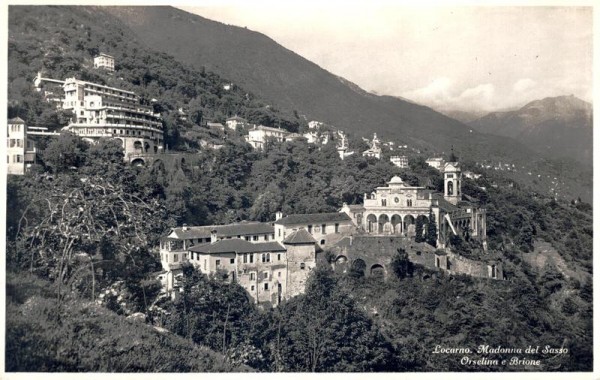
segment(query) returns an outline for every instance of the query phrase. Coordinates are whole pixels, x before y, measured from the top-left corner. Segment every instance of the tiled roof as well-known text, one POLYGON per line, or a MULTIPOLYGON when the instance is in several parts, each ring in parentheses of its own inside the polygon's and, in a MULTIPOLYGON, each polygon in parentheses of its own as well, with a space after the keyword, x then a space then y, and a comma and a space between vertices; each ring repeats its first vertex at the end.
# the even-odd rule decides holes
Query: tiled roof
POLYGON ((188 250, 195 252, 211 254, 218 253, 230 253, 232 252, 239 253, 274 252, 279 251, 283 251, 287 250, 278 242, 270 242, 252 243, 243 239, 226 239, 220 240, 214 243, 206 243, 193 246, 188 250))
POLYGON ((247 120, 238 116, 234 116, 229 118, 228 117, 227 121, 233 120, 237 121, 241 121, 246 122, 247 120))
POLYGON ((9 119, 8 122, 10 124, 25 124, 24 120, 19 117, 17 117, 15 118, 9 119))
POLYGON ((447 212, 450 212, 459 210, 459 208, 451 203, 444 199, 444 195, 440 193, 433 193, 432 195, 432 199, 434 199, 438 201, 438 203, 439 207, 447 212))
POLYGON ((312 244, 316 243, 316 240, 303 228, 300 229, 296 231, 295 231, 288 236, 284 241, 285 244, 312 244))
POLYGON ((363 205, 357 204, 359 205, 347 205, 348 208, 353 211, 356 210, 365 210, 364 205, 363 205))
POLYGON ((277 224, 284 225, 305 224, 309 224, 311 223, 316 224, 328 222, 349 221, 352 219, 345 213, 336 212, 332 213, 305 214, 295 214, 289 215, 280 219, 275 222, 277 224))
POLYGON ((235 237, 239 235, 274 234, 274 228, 271 223, 251 222, 242 222, 233 224, 223 225, 200 226, 192 227, 178 227, 173 229, 170 236, 181 239, 190 239, 207 238, 211 236, 211 230, 217 230, 217 237, 225 237, 230 236, 235 237))
POLYGON ((267 131, 279 132, 285 134, 289 134, 289 132, 288 131, 283 129, 259 125, 259 126, 255 128, 255 129, 267 131))

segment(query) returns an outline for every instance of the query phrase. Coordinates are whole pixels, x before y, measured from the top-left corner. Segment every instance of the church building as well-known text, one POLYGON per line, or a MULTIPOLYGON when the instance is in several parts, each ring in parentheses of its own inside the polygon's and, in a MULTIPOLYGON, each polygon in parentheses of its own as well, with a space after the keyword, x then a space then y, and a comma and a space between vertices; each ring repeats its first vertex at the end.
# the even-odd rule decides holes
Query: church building
POLYGON ((469 235, 480 240, 486 248, 486 210, 462 199, 461 189, 462 183, 462 177, 460 165, 456 162, 449 162, 444 164, 443 172, 444 178, 444 194, 440 193, 417 186, 411 186, 405 183, 400 177, 396 176, 389 181, 387 186, 377 187, 372 193, 364 195, 363 205, 344 205, 340 211, 350 216, 357 227, 368 234, 375 235, 396 235, 413 237, 418 233, 424 235, 429 221, 430 213, 435 220, 438 238, 437 246, 443 248, 447 245, 450 234, 459 235, 469 235), (423 231, 415 231, 418 219, 422 219, 423 231))

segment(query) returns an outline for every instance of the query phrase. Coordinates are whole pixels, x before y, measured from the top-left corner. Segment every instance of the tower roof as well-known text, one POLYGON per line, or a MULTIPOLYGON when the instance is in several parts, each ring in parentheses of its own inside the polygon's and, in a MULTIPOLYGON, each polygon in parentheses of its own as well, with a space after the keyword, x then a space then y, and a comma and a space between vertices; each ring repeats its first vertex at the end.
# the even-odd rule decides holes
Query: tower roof
POLYGON ((460 170, 460 164, 457 162, 446 162, 444 166, 444 171, 453 171, 460 170))
POLYGON ((300 229, 296 231, 295 231, 291 234, 284 240, 284 244, 312 244, 316 243, 316 240, 303 228, 300 229))
POLYGON ((395 176, 387 183, 390 185, 404 185, 404 183, 400 176, 395 176))

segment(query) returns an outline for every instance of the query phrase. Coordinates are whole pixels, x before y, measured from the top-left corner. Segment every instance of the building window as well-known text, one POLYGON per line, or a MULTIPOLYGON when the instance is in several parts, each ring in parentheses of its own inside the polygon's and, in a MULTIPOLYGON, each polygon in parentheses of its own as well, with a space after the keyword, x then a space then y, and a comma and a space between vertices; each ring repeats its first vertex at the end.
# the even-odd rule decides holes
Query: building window
POLYGON ((173 262, 178 262, 178 255, 176 254, 174 254, 173 258, 173 262))
POLYGON ((250 241, 250 236, 245 236, 245 240, 248 241, 250 241))
POLYGON ((269 240, 269 236, 268 235, 264 235, 264 240, 267 241, 269 240))
POLYGON ((243 263, 247 263, 248 261, 248 259, 247 254, 243 254, 243 263))
POLYGON ((408 207, 412 207, 412 200, 408 199, 407 201, 407 205, 408 207))
POLYGON ((216 260, 216 265, 217 267, 220 266, 220 260, 216 260))
POLYGON ((252 272, 250 274, 250 280, 252 280, 250 281, 255 280, 255 274, 256 273, 252 272))
POLYGON ((253 241, 258 241, 259 237, 258 235, 254 235, 253 237, 253 241))
POLYGON ((275 234, 272 234, 271 237, 272 240, 276 239, 275 238, 275 234))
POLYGON ((281 277, 281 273, 279 270, 278 275, 279 279, 281 277))
POLYGON ((382 205, 381 203, 382 206, 387 206, 387 201, 386 199, 382 199, 381 201, 382 205))
POLYGON ((253 261, 254 257, 254 254, 249 254, 249 262, 252 263, 253 263, 254 259, 253 261))
POLYGON ((255 290, 255 286, 253 284, 251 287, 251 291, 254 291, 255 290))
POLYGON ((281 237, 281 229, 278 229, 278 237, 281 237))
POLYGON ((230 264, 235 264, 235 259, 233 258, 230 259, 230 264))
POLYGON ((320 241, 320 245, 325 245, 325 239, 323 239, 320 241))
POLYGON ((339 233, 339 223, 335 223, 335 233, 339 233))
POLYGON ((280 261, 281 261, 281 254, 277 254, 277 260, 280 261))
POLYGON ((312 235, 312 227, 314 226, 311 225, 306 226, 308 227, 307 230, 308 228, 308 233, 311 233, 312 235))
POLYGON ((270 284, 266 283, 264 285, 264 290, 267 291, 269 290, 269 285, 270 284))
POLYGON ((305 263, 300 263, 300 269, 303 270, 305 269, 305 263))
POLYGON ((321 232, 322 234, 326 234, 326 224, 322 224, 321 227, 321 232))
POLYGON ((269 276, 269 272, 265 272, 267 271, 263 272, 263 280, 267 280, 269 276))

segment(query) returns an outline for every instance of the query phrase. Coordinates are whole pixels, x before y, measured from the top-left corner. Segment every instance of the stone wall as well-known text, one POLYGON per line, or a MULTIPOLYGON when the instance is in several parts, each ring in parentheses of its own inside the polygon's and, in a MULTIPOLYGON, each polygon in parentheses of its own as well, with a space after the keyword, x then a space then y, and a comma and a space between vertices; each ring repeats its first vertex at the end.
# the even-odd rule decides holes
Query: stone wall
MULTIPOLYGON (((366 266, 365 275, 369 276, 373 268, 379 265, 384 268, 386 274, 391 273, 390 262, 401 247, 408 253, 410 262, 432 269, 436 269, 436 248, 424 243, 416 243, 410 239, 392 236, 388 237, 361 235, 345 237, 330 249, 333 255, 335 269, 342 272, 348 270, 356 260, 363 260, 366 266)), ((492 278, 492 265, 495 265, 496 278, 503 279, 502 262, 494 261, 486 262, 471 260, 446 250, 446 254, 440 258, 440 268, 451 273, 459 273, 484 278, 492 278)))
POLYGON ((304 293, 307 278, 312 269, 314 269, 316 265, 316 248, 314 244, 310 244, 294 245, 286 244, 287 270, 285 289, 284 298, 290 298, 296 295, 304 293))

